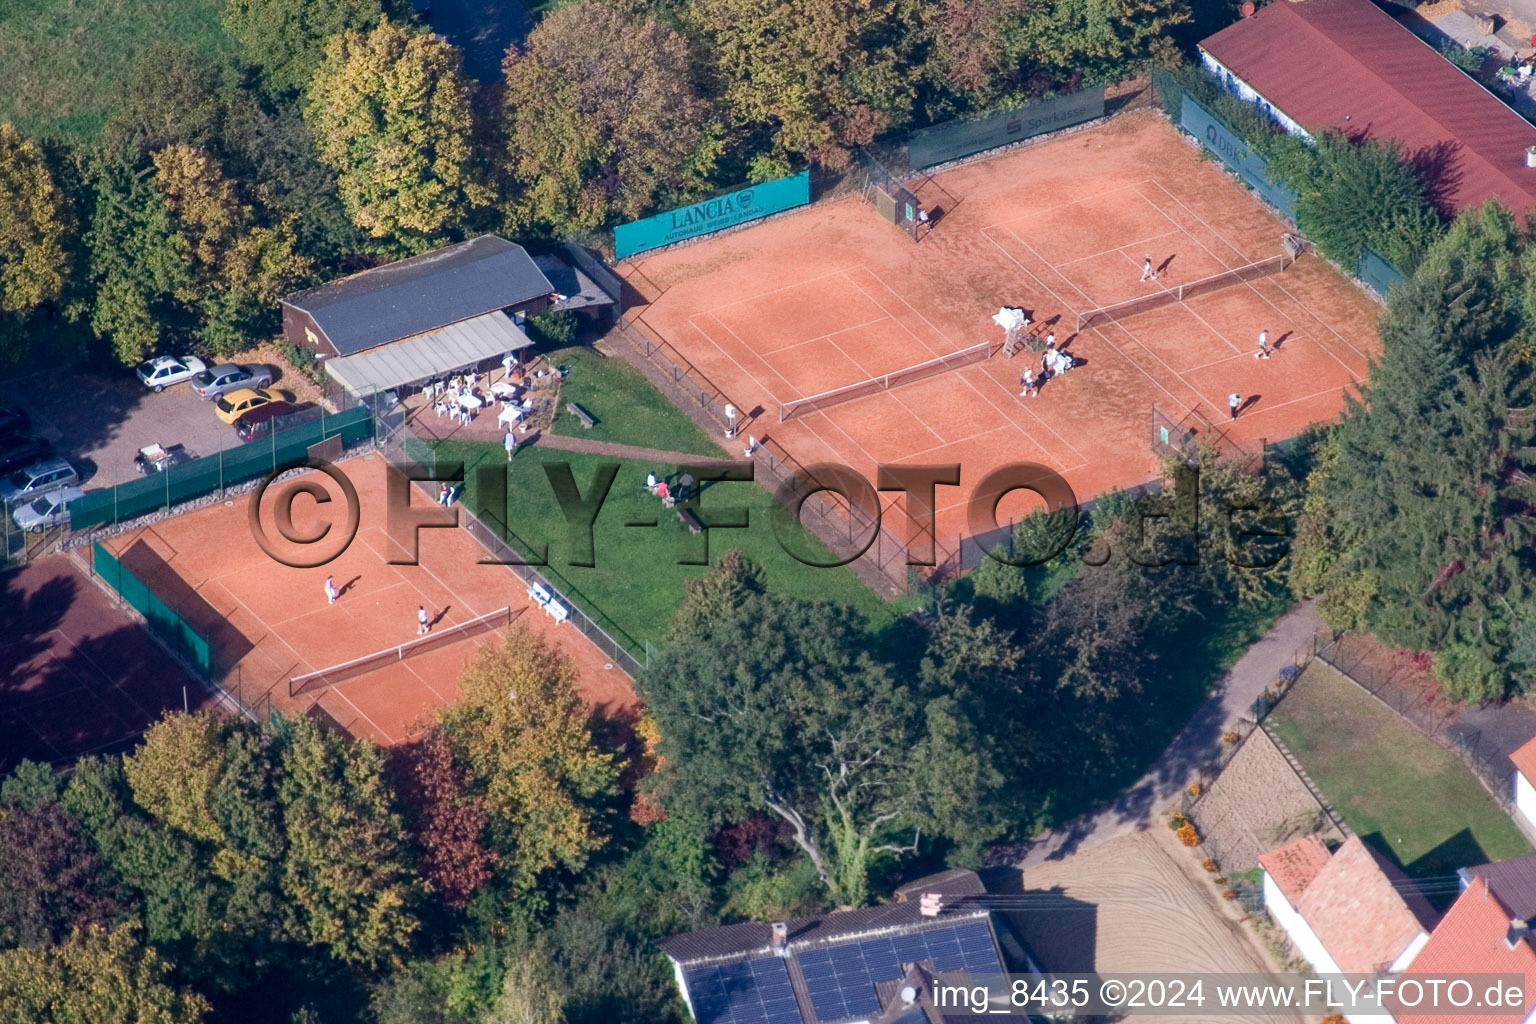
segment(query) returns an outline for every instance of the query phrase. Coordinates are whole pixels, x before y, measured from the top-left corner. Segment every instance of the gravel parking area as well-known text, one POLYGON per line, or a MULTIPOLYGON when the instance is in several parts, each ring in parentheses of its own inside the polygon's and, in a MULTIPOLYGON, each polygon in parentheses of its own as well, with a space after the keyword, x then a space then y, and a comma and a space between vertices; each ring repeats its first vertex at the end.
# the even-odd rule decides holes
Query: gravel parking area
POLYGON ((1258 866, 1260 855, 1293 839, 1316 832, 1341 841, 1345 838, 1333 825, 1314 796, 1301 781, 1266 732, 1257 728, 1244 742, 1231 761, 1189 812, 1209 851, 1227 873, 1240 873, 1258 866))
MULTIPOLYGON (((1040 912, 1009 914, 1009 921, 1047 971, 1146 974, 1169 972, 1259 973, 1277 970, 1249 927, 1242 923, 1236 905, 1222 900, 1213 882, 1201 872, 1195 853, 1178 846, 1172 832, 1160 825, 1099 844, 1088 850, 1024 871, 1027 898, 1038 903, 1040 912)), ((1118 1020, 1185 1024, 1232 1020, 1215 1013, 1171 1016, 1129 1015, 1118 1020)), ((1275 1024, 1306 1019, 1295 1015, 1276 1013, 1241 1017, 1252 1024, 1275 1024)))
MULTIPOLYGON (((93 373, 78 369, 41 371, 0 382, 0 402, 22 406, 32 417, 35 430, 53 442, 56 451, 77 467, 87 488, 101 487, 137 478, 133 460, 140 448, 153 443, 182 445, 194 456, 208 455, 240 444, 233 429, 219 420, 210 402, 198 398, 187 384, 178 384, 157 395, 128 373, 93 373)), ((284 374, 274 386, 280 390, 294 390, 284 374)))

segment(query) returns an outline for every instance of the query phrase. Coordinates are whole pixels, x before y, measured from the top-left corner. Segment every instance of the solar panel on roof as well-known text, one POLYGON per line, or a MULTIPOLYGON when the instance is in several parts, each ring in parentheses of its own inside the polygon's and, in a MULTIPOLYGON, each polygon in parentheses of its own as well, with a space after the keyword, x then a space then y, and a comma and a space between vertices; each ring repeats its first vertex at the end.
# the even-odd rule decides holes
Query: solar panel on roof
POLYGON ((877 1013, 880 1009, 875 984, 902 977, 902 965, 931 960, 937 972, 966 970, 975 975, 999 975, 1004 973, 988 926, 984 921, 975 921, 944 927, 937 927, 903 935, 868 939, 862 942, 846 943, 796 954, 817 1020, 834 1021, 857 1015, 877 1013))
POLYGON ((777 956, 690 969, 684 972, 684 981, 698 1024, 800 1024, 801 1018, 784 961, 777 956))

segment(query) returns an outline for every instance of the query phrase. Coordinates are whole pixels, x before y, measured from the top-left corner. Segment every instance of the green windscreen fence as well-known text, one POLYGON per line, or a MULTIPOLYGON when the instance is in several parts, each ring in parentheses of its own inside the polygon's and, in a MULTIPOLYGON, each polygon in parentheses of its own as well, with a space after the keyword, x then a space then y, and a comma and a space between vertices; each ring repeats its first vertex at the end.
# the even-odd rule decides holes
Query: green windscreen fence
POLYGON ((1393 286, 1404 282, 1407 278, 1384 258, 1366 246, 1362 246, 1358 275, 1361 280, 1380 296, 1385 297, 1393 286))
POLYGON ((98 542, 94 545, 93 556, 96 574, 116 591, 124 601, 145 617, 152 629, 165 638, 208 678, 214 675, 210 642, 196 630, 98 542))
POLYGON ((908 140, 908 158, 911 167, 918 170, 1092 120, 1103 116, 1105 111, 1105 87, 1095 87, 1069 95, 1057 97, 1020 108, 1000 111, 976 119, 957 119, 911 133, 908 140))
POLYGON ((296 463, 307 457, 309 446, 338 435, 346 445, 373 435, 374 424, 371 411, 363 405, 334 415, 329 414, 273 432, 259 440, 187 462, 124 484, 93 490, 69 504, 70 526, 77 530, 128 520, 204 496, 262 476, 282 466, 296 463))
POLYGON ((1297 194, 1270 179, 1267 159, 1252 150, 1242 138, 1211 112, 1187 94, 1182 95, 1180 125, 1273 206, 1294 222, 1297 194))
POLYGON ((753 185, 640 220, 617 226, 614 231, 616 257, 621 259, 637 253, 707 234, 809 203, 810 199, 809 171, 753 185))

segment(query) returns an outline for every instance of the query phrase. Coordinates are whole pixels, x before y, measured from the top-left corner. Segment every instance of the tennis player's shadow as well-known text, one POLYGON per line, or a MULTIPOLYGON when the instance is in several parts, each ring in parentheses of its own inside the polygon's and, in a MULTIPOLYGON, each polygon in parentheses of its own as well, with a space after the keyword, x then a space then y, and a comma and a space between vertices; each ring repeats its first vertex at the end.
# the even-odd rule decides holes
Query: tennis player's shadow
POLYGON ((338 589, 337 594, 338 599, 346 594, 361 580, 362 576, 358 575, 345 583, 338 589))
POLYGON ((1172 254, 1162 261, 1155 269, 1155 273, 1160 276, 1164 275, 1172 263, 1175 259, 1177 254, 1172 254))
POLYGON ((1278 351, 1281 347, 1291 336, 1295 332, 1287 331, 1277 337, 1270 347, 1272 351, 1278 351))
POLYGON ((445 606, 443 610, 430 620, 429 625, 429 629, 436 628, 447 616, 452 606, 450 604, 445 606))
POLYGON ((1256 406, 1260 401, 1262 396, 1258 394, 1253 394, 1245 398, 1238 408, 1238 413, 1239 417, 1246 413, 1250 408, 1256 406))

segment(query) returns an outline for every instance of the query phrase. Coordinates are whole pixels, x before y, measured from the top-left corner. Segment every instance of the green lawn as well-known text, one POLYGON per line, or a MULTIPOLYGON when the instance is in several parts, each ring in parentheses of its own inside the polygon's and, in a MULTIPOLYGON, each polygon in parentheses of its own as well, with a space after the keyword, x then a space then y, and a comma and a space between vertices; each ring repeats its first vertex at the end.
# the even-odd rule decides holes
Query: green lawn
MULTIPOLYGON (((686 558, 702 558, 702 538, 694 536, 644 488, 646 473, 675 474, 675 468, 533 446, 520 449, 508 472, 508 511, 513 543, 526 553, 548 544, 548 567, 540 570, 617 639, 630 643, 640 654, 646 642, 661 645, 673 614, 684 599, 684 582, 705 572, 706 566, 678 564, 686 558), (621 467, 594 525, 593 567, 571 566, 572 544, 544 466, 557 462, 569 465, 579 489, 585 496, 599 465, 617 461, 621 467), (653 520, 651 527, 626 524, 653 520)), ((757 483, 729 483, 710 486, 700 503, 701 515, 708 524, 712 509, 747 508, 748 528, 708 531, 710 559, 734 547, 762 569, 771 591, 854 606, 869 618, 872 631, 886 627, 916 606, 916 599, 887 603, 846 568, 814 568, 783 552, 767 519, 773 498, 757 483)), ((500 445, 485 443, 441 442, 434 445, 438 461, 463 461, 466 475, 465 504, 490 525, 496 517, 484 514, 488 497, 480 492, 474 466, 507 463, 500 445)), ((799 531, 800 541, 826 558, 826 551, 808 532, 799 531)))
POLYGON ((1468 769, 1455 757, 1322 662, 1314 661, 1268 721, 1351 829, 1416 877, 1445 875, 1460 867, 1530 854, 1532 848, 1468 769))
POLYGON ((223 33, 221 21, 222 0, 5 0, 0 3, 0 65, 7 81, 0 89, 0 121, 14 121, 25 133, 82 140, 94 137, 106 119, 138 56, 153 45, 166 42, 184 44, 209 54, 236 46, 223 33))
POLYGON ((557 365, 570 371, 561 385, 561 406, 551 432, 561 435, 722 458, 728 455, 691 419, 683 413, 637 371, 618 357, 605 357, 589 347, 576 345, 541 353, 557 365), (577 402, 597 420, 594 427, 586 428, 566 409, 566 402, 577 402))

